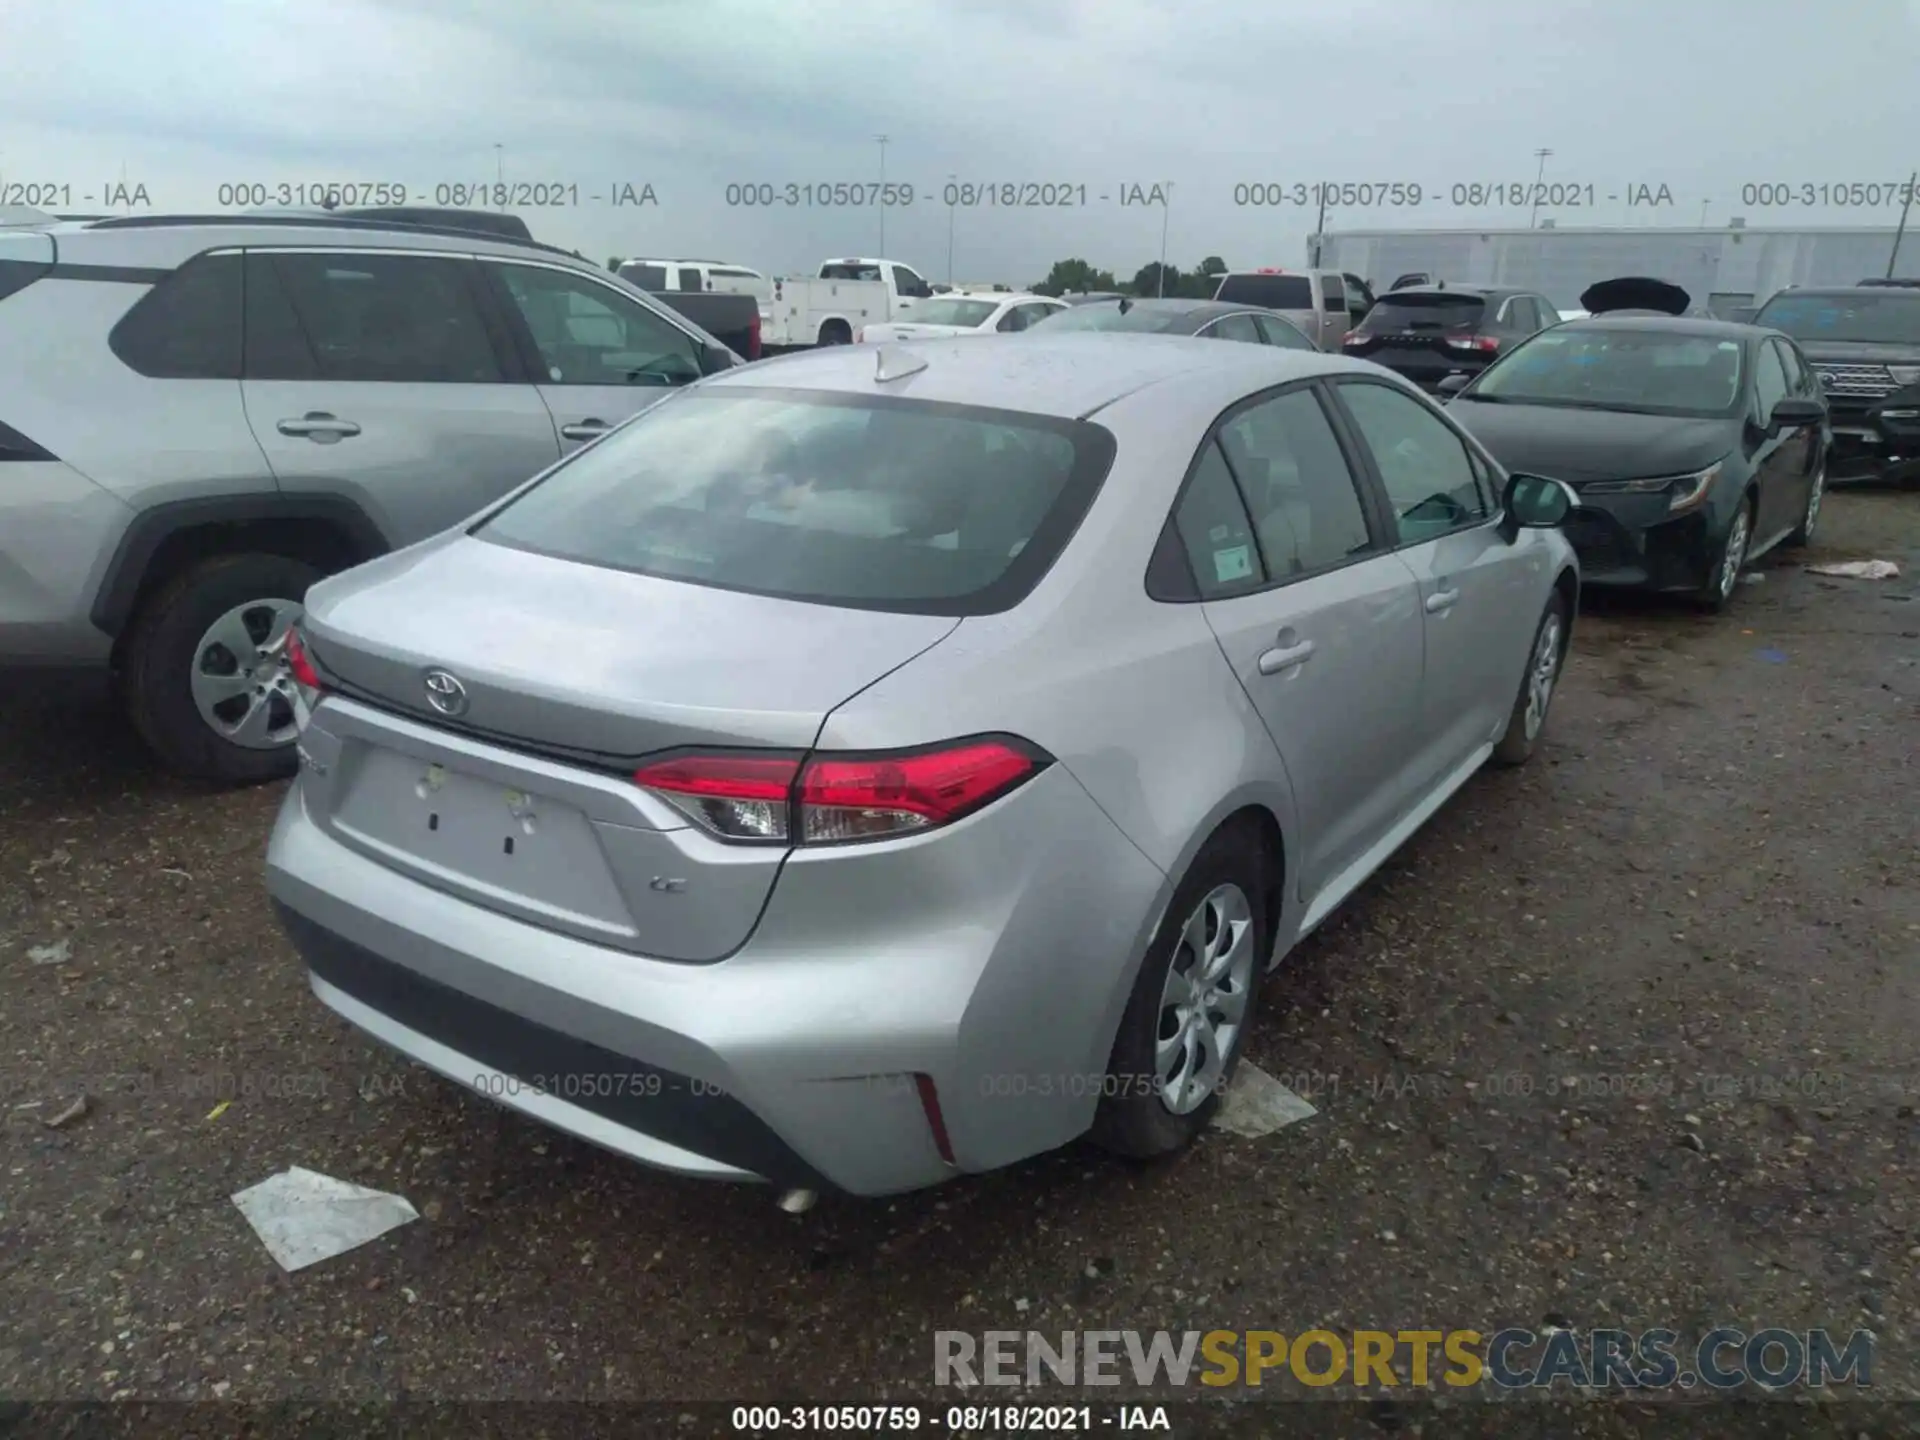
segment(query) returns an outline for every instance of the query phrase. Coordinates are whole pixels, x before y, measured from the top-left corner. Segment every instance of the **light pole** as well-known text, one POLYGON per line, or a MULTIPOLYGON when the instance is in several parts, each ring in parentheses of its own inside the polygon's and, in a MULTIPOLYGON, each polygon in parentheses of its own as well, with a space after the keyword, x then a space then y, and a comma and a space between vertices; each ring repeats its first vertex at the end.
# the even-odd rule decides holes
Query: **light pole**
POLYGON ((1911 177, 1907 187, 1901 216, 1889 257, 1885 278, 1893 279, 1900 248, 1907 226, 1916 188, 1920 188, 1920 171, 1916 171, 1911 177))
POLYGON ((1530 219, 1529 228, 1537 228, 1537 219, 1546 160, 1554 153, 1551 149, 1542 148, 1535 151, 1539 161, 1530 219))
POLYGON ((948 187, 949 209, 949 228, 947 262, 947 283, 951 289, 954 283, 954 233, 957 193, 957 173, 953 173, 949 175, 948 187))
POLYGON ((1163 224, 1157 280, 1159 297, 1165 298, 1165 282, 1166 259, 1170 213, 1170 196, 1173 185, 1171 181, 1164 184, 1165 195, 1163 197, 1163 224))
POLYGON ((874 137, 879 147, 880 161, 879 230, 879 258, 886 258, 885 228, 886 202, 885 189, 885 163, 886 147, 889 142, 889 137, 883 133, 874 137))

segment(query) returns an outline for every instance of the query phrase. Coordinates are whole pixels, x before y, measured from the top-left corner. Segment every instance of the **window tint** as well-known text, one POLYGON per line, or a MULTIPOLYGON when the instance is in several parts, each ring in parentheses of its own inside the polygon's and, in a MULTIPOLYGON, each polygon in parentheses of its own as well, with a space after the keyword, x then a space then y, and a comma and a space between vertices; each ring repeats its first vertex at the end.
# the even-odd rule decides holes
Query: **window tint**
POLYGON ((667 273, 664 267, 652 264, 629 263, 619 268, 619 276, 639 288, 651 292, 664 291, 667 287, 667 273))
POLYGON ((930 288, 918 274, 906 266, 897 264, 892 267, 896 293, 904 296, 917 297, 930 292, 930 288))
POLYGON ((1015 306, 1009 308, 996 324, 996 330, 1004 332, 1014 332, 1026 330, 1035 318, 1026 306, 1015 306))
POLYGON ((1769 343, 1760 347, 1755 376, 1759 416, 1764 421, 1776 406, 1788 393, 1788 379, 1776 346, 1769 343))
POLYGON ((1418 400, 1385 385, 1345 382, 1339 388, 1379 471, 1396 519, 1401 541, 1420 541, 1486 519, 1490 512, 1463 443, 1445 423, 1418 400))
POLYGON ((1373 547, 1356 486, 1332 427, 1313 392, 1301 388, 1246 409, 1221 428, 1219 442, 1253 518, 1259 550, 1270 578, 1279 580, 1337 565, 1373 547))
POLYGON ((1252 525, 1217 441, 1208 441, 1174 515, 1174 522, 1201 598, 1212 600, 1258 588, 1267 581, 1255 547, 1252 525))
POLYGON ((1472 333, 1481 323, 1485 303, 1481 297, 1447 292, 1391 293, 1374 306, 1361 323, 1362 332, 1370 335, 1428 333, 1472 333))
POLYGON ((240 376, 241 348, 242 268, 239 255, 196 257, 158 282, 114 327, 109 344, 121 360, 138 373, 154 378, 236 379, 240 376))
POLYGON ((1312 350, 1316 348, 1300 329, 1277 315, 1255 316, 1255 322, 1268 344, 1293 349, 1312 350))
POLYGON ((1534 305, 1530 297, 1516 296, 1511 299, 1508 317, 1509 327, 1523 334, 1531 334, 1540 328, 1534 305))
POLYGON ((1037 302, 1032 302, 1020 307, 1025 316, 1025 324, 1029 327, 1038 323, 1065 307, 1037 302))
POLYGON ((1777 348, 1786 371, 1790 391, 1793 395, 1804 397, 1816 394, 1814 377, 1796 347, 1790 343, 1776 340, 1772 342, 1777 348))
POLYGON ((1537 312, 1537 319, 1540 329, 1559 323, 1560 317, 1556 308, 1542 296, 1534 296, 1533 298, 1537 312))
POLYGON ((628 296, 588 278, 565 271, 503 262, 495 267, 530 332, 545 372, 545 383, 564 385, 681 385, 699 378, 701 373, 693 339, 628 296))
POLYGON ((1322 278, 1323 310, 1329 312, 1343 312, 1346 308, 1346 303, 1343 286, 1339 277, 1329 275, 1322 278))
POLYGON ((251 252, 250 256, 246 373, 250 379, 314 379, 398 383, 488 383, 506 378, 470 289, 471 262, 384 254, 251 252), (252 279, 261 276, 257 293, 252 279))
POLYGON ((1231 303, 1256 305, 1281 310, 1309 310, 1313 308, 1312 288, 1306 276, 1298 275, 1243 273, 1227 275, 1221 282, 1213 298, 1231 303))
POLYGON ((701 273, 698 269, 681 267, 677 271, 676 288, 683 292, 702 292, 706 289, 701 273))
POLYGON ((910 613, 953 615, 989 613, 1017 603, 1054 561, 1096 494, 1115 453, 1111 433, 1088 423, 894 398, 852 399, 804 391, 694 391, 647 409, 613 435, 581 451, 474 530, 479 537, 596 566, 804 601, 910 613))
POLYGON ((1251 316, 1242 314, 1225 316, 1201 332, 1208 338, 1237 341, 1248 343, 1262 343, 1262 338, 1251 316))

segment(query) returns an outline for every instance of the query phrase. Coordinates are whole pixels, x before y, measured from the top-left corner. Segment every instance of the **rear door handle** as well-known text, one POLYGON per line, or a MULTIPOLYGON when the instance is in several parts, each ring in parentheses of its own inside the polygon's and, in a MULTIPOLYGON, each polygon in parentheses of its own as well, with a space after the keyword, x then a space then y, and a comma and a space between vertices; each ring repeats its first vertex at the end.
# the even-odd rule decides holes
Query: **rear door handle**
POLYGON ((282 419, 276 426, 279 433, 291 437, 303 437, 312 439, 319 443, 333 443, 341 439, 361 434, 361 427, 356 423, 340 419, 327 412, 310 412, 300 419, 282 419))
POLYGON ((1309 640, 1270 649, 1259 656, 1257 663, 1261 675, 1271 676, 1299 666, 1311 657, 1315 649, 1315 643, 1309 640))
POLYGON ((1425 600, 1425 610, 1431 614, 1442 613, 1451 608, 1458 600, 1459 594, 1457 589, 1434 591, 1425 600))
POLYGON ((590 440, 604 433, 611 428, 607 423, 595 418, 561 426, 561 435, 568 440, 590 440))

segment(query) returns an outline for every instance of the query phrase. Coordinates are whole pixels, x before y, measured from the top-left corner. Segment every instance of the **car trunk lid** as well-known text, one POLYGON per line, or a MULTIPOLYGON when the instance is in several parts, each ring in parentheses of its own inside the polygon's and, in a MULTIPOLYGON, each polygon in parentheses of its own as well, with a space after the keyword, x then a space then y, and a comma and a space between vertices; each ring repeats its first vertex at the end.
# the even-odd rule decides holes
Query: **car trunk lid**
POLYGON ((1342 347, 1346 355, 1371 360, 1418 381, 1433 383, 1458 370, 1476 368, 1493 357, 1490 347, 1484 354, 1463 343, 1475 337, 1486 309, 1483 296, 1449 292, 1417 293, 1391 292, 1380 299, 1342 347))
POLYGON ((343 585, 324 582, 309 593, 305 643, 330 690, 302 741, 308 811, 344 843, 431 886, 545 927, 672 960, 711 961, 732 952, 751 932, 787 851, 784 843, 730 844, 711 837, 629 779, 639 757, 685 746, 807 751, 832 708, 951 634, 958 619, 802 604, 596 567, 454 535, 371 562, 343 585))

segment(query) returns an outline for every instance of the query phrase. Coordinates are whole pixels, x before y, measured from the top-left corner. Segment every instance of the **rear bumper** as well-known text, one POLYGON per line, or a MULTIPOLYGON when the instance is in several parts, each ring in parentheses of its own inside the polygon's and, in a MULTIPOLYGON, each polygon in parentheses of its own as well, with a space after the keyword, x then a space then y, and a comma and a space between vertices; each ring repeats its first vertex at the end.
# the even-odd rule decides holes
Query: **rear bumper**
POLYGON ((636 956, 502 915, 398 873, 338 841, 308 814, 301 782, 287 793, 268 848, 267 885, 320 1000, 379 1041, 491 1099, 655 1168, 706 1178, 761 1181, 874 1195, 921 1188, 969 1171, 985 1171, 1069 1142, 1091 1125, 1114 1031, 1144 940, 1166 899, 1167 878, 1121 835, 1063 766, 1054 766, 1016 794, 938 835, 829 854, 794 853, 747 945, 726 960, 701 966, 636 956), (917 1076, 931 1079, 954 1154, 949 1164, 936 1143, 917 1076))

